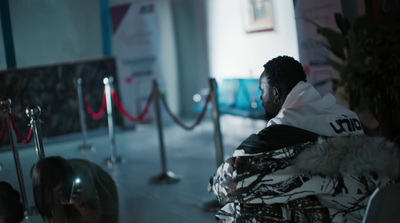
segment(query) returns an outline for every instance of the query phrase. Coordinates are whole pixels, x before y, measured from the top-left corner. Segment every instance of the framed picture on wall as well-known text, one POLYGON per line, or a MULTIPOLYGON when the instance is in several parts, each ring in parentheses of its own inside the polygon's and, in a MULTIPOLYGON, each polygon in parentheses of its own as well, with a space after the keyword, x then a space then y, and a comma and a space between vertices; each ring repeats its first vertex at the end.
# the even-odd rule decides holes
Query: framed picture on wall
POLYGON ((274 20, 273 13, 272 0, 243 0, 243 17, 245 29, 247 33, 266 31, 270 31, 274 29, 274 20))

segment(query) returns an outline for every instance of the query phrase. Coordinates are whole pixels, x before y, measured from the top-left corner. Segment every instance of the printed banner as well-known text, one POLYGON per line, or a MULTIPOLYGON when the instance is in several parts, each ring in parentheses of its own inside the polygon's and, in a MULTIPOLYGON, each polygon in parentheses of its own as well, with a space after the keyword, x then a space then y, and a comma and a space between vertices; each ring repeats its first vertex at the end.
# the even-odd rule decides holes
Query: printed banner
MULTIPOLYGON (((113 22, 113 48, 116 59, 118 81, 121 97, 122 104, 131 115, 136 117, 143 109, 150 94, 153 87, 153 80, 157 80, 160 89, 163 89, 164 82, 162 76, 160 66, 160 59, 159 57, 161 49, 160 44, 160 31, 157 10, 157 4, 153 1, 147 1, 143 2, 135 2, 111 6, 111 14, 113 22)), ((128 127, 136 125, 124 117, 124 126, 128 127)), ((151 121, 153 114, 149 114, 145 117, 151 121)))
POLYGON ((335 58, 320 42, 326 42, 324 38, 320 35, 317 32, 316 26, 307 21, 306 18, 321 26, 330 28, 339 31, 338 27, 336 25, 334 15, 336 13, 342 13, 342 9, 341 0, 302 0, 300 1, 294 1, 297 31, 299 50, 299 55, 300 61, 304 67, 307 74, 307 80, 316 87, 317 90, 322 94, 329 92, 336 96, 339 103, 344 104, 346 103, 339 100, 337 90, 333 88, 333 79, 338 80, 339 78, 339 73, 330 66, 326 58, 328 57, 335 58))

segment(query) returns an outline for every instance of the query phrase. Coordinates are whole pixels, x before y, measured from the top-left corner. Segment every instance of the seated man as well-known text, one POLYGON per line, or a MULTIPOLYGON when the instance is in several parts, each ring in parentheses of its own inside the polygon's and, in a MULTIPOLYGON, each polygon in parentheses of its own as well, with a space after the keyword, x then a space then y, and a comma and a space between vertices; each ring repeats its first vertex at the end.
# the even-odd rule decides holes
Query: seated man
POLYGON ((281 56, 271 60, 264 65, 265 70, 260 77, 261 100, 268 120, 267 127, 256 134, 250 135, 235 151, 232 157, 220 166, 215 174, 210 180, 209 191, 216 195, 220 203, 224 205, 215 217, 227 222, 360 222, 370 195, 376 187, 392 184, 394 179, 399 176, 399 155, 395 145, 380 138, 371 138, 365 137, 359 120, 355 113, 337 104, 335 98, 330 94, 321 97, 311 84, 306 83, 306 76, 300 63, 288 56, 281 56))

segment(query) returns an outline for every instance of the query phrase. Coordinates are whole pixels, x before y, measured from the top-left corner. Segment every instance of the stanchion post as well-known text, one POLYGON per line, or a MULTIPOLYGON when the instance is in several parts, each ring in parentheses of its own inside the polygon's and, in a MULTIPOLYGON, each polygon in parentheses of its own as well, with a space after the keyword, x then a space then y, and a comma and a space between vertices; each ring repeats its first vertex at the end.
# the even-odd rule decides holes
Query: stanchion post
POLYGON ((31 127, 33 131, 35 141, 37 156, 38 154, 39 159, 41 159, 45 158, 45 154, 42 141, 42 134, 39 116, 40 116, 41 112, 41 108, 37 105, 28 105, 26 109, 26 113, 27 117, 31 119, 30 124, 31 127))
POLYGON ((121 163, 121 158, 117 157, 115 135, 114 128, 113 109, 112 98, 112 94, 114 78, 110 76, 103 79, 103 82, 105 86, 105 90, 107 114, 108 126, 110 143, 111 155, 111 157, 105 161, 108 166, 111 166, 117 163, 121 163))
POLYGON ((76 88, 77 96, 78 107, 80 123, 82 134, 83 142, 84 143, 77 148, 81 151, 91 150, 94 148, 89 144, 87 142, 87 132, 86 121, 85 116, 83 99, 82 86, 82 78, 80 77, 74 79, 74 83, 76 88))
POLYGON ((12 145, 14 159, 19 183, 20 191, 25 211, 25 216, 31 215, 32 211, 28 202, 22 170, 20 160, 15 132, 14 133, 13 128, 11 120, 11 99, 6 99, 2 98, 0 101, 1 108, 3 109, 5 117, 6 117, 7 126, 10 139, 11 147, 12 145))
MULTIPOLYGON (((214 126, 214 134, 216 149, 216 155, 217 167, 219 167, 223 162, 223 151, 222 136, 220 126, 220 121, 219 117, 220 117, 218 100, 217 85, 215 78, 210 78, 209 80, 210 90, 212 105, 212 115, 214 126)), ((214 199, 203 204, 203 205, 202 209, 207 212, 216 212, 222 207, 218 201, 218 200, 214 199)))
POLYGON ((175 174, 170 171, 167 171, 166 162, 165 152, 164 141, 163 132, 162 119, 160 111, 159 100, 159 93, 158 85, 156 80, 153 80, 154 105, 155 109, 157 125, 159 140, 160 151, 161 161, 162 172, 160 175, 153 177, 150 179, 150 183, 159 185, 160 184, 166 184, 175 183, 179 181, 179 177, 178 179, 175 174))
POLYGON ((221 165, 223 162, 223 147, 221 130, 220 125, 220 116, 218 100, 217 85, 215 78, 210 78, 209 80, 210 84, 210 88, 212 104, 212 115, 214 126, 214 133, 216 149, 217 161, 217 167, 221 165))

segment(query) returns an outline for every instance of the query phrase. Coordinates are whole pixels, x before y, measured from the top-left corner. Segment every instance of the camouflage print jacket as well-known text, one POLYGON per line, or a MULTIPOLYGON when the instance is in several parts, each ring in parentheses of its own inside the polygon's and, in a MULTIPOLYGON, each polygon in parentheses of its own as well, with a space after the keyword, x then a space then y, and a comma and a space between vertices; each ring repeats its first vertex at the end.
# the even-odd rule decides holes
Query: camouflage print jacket
POLYGON ((242 153, 229 159, 218 168, 216 173, 210 180, 209 191, 214 194, 223 206, 215 216, 224 222, 361 222, 364 215, 366 205, 371 194, 378 187, 384 187, 393 183, 399 176, 399 152, 395 144, 382 138, 361 136, 351 136, 336 138, 322 139, 317 142, 308 142, 273 150, 255 152, 246 148, 257 148, 258 140, 257 135, 252 135, 239 146, 242 153))

